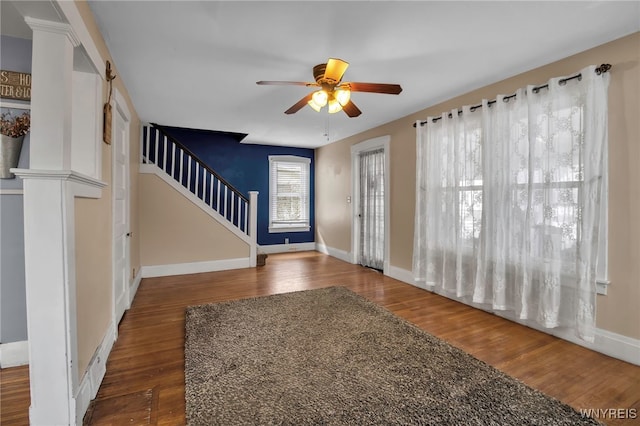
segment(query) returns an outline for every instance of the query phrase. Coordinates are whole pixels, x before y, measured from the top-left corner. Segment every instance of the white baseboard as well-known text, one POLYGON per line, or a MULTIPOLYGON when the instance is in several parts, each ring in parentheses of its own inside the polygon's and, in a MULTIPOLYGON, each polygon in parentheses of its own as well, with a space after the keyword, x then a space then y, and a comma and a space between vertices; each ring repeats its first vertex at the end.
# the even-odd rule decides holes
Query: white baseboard
POLYGON ((139 268, 133 280, 130 284, 129 293, 129 305, 130 307, 136 294, 142 279, 142 268, 139 268))
POLYGON ((571 338, 559 336, 575 343, 624 361, 640 366, 640 340, 632 338, 602 329, 597 328, 595 332, 595 340, 593 344, 585 344, 571 333, 571 338))
MULTIPOLYGON (((519 320, 513 311, 490 311, 481 309, 509 320, 534 329, 570 342, 589 349, 635 365, 640 365, 640 340, 635 339, 602 329, 595 328, 595 338, 593 343, 587 342, 577 337, 573 331, 565 327, 549 328, 545 328, 533 321, 519 320)), ((473 306, 479 309, 479 306, 473 306)))
MULTIPOLYGON (((491 311, 482 309, 500 316, 523 325, 571 342, 584 347, 604 354, 636 365, 640 365, 640 340, 621 335, 613 332, 597 328, 595 331, 595 339, 594 343, 590 343, 578 338, 572 331, 565 328, 548 329, 538 326, 533 323, 527 323, 517 318, 513 315, 509 315, 509 311, 491 311)), ((425 290, 424 286, 414 280, 412 272, 398 267, 390 266, 388 272, 385 270, 386 275, 398 280, 425 290)), ((461 300, 451 299, 464 303, 477 309, 481 308, 475 305, 470 305, 461 300)), ((447 297, 446 293, 441 296, 447 297)))
POLYGON ((77 424, 82 424, 83 418, 88 408, 90 403, 96 396, 102 381, 106 373, 106 363, 116 338, 116 331, 115 327, 112 323, 106 332, 100 344, 97 348, 80 382, 75 396, 76 416, 76 420, 77 424))
POLYGON ((272 254, 277 253, 282 253, 300 251, 312 251, 316 249, 316 244, 313 242, 309 242, 305 243, 278 244, 272 245, 264 245, 258 246, 258 253, 272 254))
POLYGON ((339 259, 349 263, 354 263, 351 253, 346 251, 326 246, 325 244, 319 243, 315 243, 315 250, 322 253, 327 254, 331 256, 339 259))
POLYGON ((412 285, 420 288, 424 288, 417 282, 414 279, 412 272, 395 266, 390 265, 385 271, 385 275, 398 280, 412 285))
POLYGON ((83 419, 92 399, 91 396, 91 384, 88 378, 88 374, 85 374, 82 379, 79 386, 75 396, 76 420, 76 425, 83 423, 83 419))
POLYGON ((234 259, 228 259, 209 261, 186 263, 162 265, 142 266, 141 271, 142 278, 146 278, 168 276, 210 272, 235 269, 250 268, 250 258, 236 258, 234 259))
POLYGON ((5 368, 25 365, 29 365, 29 351, 28 340, 15 342, 5 343, 0 344, 0 368, 5 368))

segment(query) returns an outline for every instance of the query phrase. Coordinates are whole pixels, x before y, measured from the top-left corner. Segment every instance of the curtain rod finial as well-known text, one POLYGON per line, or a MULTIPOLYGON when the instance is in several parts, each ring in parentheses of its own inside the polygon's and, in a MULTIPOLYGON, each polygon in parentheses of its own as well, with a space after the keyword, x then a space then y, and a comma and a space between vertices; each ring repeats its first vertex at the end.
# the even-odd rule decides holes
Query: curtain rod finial
POLYGON ((606 72, 610 70, 612 66, 609 64, 602 64, 597 68, 596 69, 596 74, 600 75, 601 74, 606 72))

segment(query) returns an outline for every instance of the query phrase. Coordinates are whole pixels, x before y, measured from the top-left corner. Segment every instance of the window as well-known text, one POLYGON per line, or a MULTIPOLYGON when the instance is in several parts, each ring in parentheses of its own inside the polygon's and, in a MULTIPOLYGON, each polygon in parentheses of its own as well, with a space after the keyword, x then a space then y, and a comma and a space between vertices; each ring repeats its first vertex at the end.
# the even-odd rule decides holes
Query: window
POLYGON ((582 339, 593 343, 595 326, 595 284, 606 274, 607 150, 607 99, 608 75, 596 72, 595 67, 588 67, 580 71, 581 78, 551 79, 543 92, 531 87, 518 89, 515 96, 499 95, 493 103, 483 100, 480 108, 467 106, 435 119, 430 118, 417 132, 416 211, 413 269, 416 280, 460 300, 483 304, 493 310, 513 310, 517 319, 535 321, 545 329, 568 325, 582 339))
MULTIPOLYGON (((561 262, 563 274, 578 274, 575 259, 580 248, 582 220, 581 216, 585 186, 583 174, 585 149, 581 146, 584 132, 584 109, 581 103, 570 107, 553 108, 547 105, 542 112, 513 120, 511 127, 511 136, 510 155, 515 159, 509 171, 513 178, 507 182, 494 178, 486 180, 487 168, 492 165, 483 163, 483 140, 490 132, 484 131, 478 113, 468 113, 464 126, 458 126, 457 146, 464 154, 454 162, 455 166, 451 175, 454 185, 448 185, 446 178, 442 190, 458 201, 454 211, 459 225, 459 236, 454 242, 462 248, 478 249, 481 240, 483 207, 495 208, 496 202, 510 210, 510 220, 523 222, 518 227, 524 228, 524 218, 528 213, 531 226, 529 237, 530 244, 537 249, 530 254, 537 264, 545 265, 551 262, 561 262), (500 192, 506 191, 506 198, 492 196, 489 201, 484 199, 487 191, 500 192), (528 132, 531 120, 539 133, 530 141, 528 132), (549 122, 558 123, 552 127, 553 133, 541 130, 549 122), (544 248, 554 248, 545 254, 544 248)), ((603 165, 603 179, 600 209, 600 233, 596 269, 598 282, 607 282, 607 166, 605 161, 603 165)), ((496 152, 491 152, 491 161, 496 161, 496 152)))
POLYGON ((310 202, 310 158, 291 156, 269 156, 269 188, 269 197, 270 203, 269 216, 269 232, 273 233, 280 232, 306 232, 310 230, 309 216, 310 202))

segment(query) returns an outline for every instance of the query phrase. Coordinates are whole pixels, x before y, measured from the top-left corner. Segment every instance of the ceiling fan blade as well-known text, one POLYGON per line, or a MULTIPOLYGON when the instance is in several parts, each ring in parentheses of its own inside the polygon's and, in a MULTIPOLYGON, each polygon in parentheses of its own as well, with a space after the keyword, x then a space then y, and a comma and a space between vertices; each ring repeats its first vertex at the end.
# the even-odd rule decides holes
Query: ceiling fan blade
POLYGON ((339 82, 344 74, 349 65, 349 63, 337 58, 329 58, 328 63, 327 61, 324 77, 326 79, 330 79, 336 82, 339 82))
POLYGON ((313 93, 311 93, 302 98, 302 99, 285 111, 285 114, 291 114, 295 113, 307 105, 308 101, 312 99, 312 97, 313 93))
POLYGON ((287 85, 308 86, 318 86, 318 84, 316 83, 307 82, 285 81, 259 81, 255 84, 262 85, 287 85))
POLYGON ((362 113, 360 109, 350 100, 348 103, 343 106, 343 110, 349 117, 353 118, 358 116, 362 113))
POLYGON ((368 83, 358 82, 349 82, 344 84, 344 86, 349 86, 351 91, 360 92, 366 92, 388 94, 394 94, 396 95, 402 92, 401 86, 397 84, 368 83))

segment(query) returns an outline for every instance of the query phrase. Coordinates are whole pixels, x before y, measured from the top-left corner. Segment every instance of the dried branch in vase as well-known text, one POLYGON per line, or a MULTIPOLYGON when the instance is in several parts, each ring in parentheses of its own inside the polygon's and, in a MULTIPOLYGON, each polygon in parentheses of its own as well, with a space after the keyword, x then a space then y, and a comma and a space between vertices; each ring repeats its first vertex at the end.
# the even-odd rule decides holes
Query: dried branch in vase
POLYGON ((2 113, 0 117, 0 134, 5 135, 11 137, 18 137, 26 135, 30 129, 30 117, 29 113, 24 113, 20 115, 16 116, 13 115, 9 112, 5 113, 2 113))

